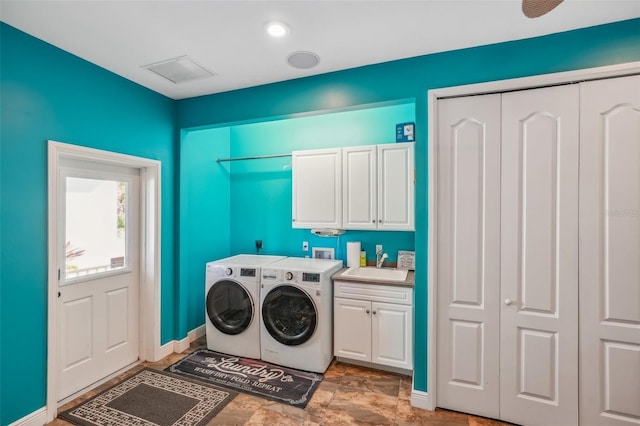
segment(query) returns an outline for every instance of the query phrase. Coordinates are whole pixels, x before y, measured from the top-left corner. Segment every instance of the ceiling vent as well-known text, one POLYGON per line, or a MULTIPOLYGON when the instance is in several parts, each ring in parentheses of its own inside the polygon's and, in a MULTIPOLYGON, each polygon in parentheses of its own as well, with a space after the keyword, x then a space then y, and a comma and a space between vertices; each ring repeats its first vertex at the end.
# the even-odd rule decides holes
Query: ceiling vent
POLYGON ((143 66, 145 68, 176 84, 215 76, 216 74, 199 65, 187 56, 182 56, 176 58, 155 63, 143 66))

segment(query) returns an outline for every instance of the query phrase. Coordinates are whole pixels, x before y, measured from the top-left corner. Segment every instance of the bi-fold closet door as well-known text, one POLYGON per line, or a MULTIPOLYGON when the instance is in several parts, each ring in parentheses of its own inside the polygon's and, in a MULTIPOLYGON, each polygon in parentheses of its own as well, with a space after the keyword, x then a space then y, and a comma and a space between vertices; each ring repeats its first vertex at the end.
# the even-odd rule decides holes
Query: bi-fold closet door
POLYGON ((436 405, 522 424, 636 424, 640 419, 640 188, 640 76, 505 93, 438 100, 437 181, 437 380, 436 405))
POLYGON ((640 424, 640 75, 581 84, 580 175, 580 270, 579 274, 580 288, 580 423, 585 425, 624 426, 640 424))

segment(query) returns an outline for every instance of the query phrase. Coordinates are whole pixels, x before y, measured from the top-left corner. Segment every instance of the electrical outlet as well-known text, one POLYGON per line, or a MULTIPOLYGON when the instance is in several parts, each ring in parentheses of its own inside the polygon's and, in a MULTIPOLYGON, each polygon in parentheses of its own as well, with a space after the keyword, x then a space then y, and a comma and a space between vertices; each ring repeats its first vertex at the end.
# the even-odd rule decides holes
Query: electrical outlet
POLYGON ((305 241, 302 243, 302 247, 303 251, 307 252, 309 249, 309 245, 307 241, 305 241))

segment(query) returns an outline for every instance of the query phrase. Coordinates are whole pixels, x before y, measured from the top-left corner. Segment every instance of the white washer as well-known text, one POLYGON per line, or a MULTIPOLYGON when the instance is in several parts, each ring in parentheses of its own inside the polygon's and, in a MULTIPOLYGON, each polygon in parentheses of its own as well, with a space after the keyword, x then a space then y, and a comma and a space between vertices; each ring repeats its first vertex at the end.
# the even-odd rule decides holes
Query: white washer
POLYGON ((260 359, 260 320, 259 311, 261 267, 268 264, 284 259, 283 256, 243 255, 238 255, 207 263, 206 268, 205 309, 207 349, 232 355, 260 359))
POLYGON ((260 330, 262 360, 288 367, 319 373, 324 373, 333 359, 333 288, 330 276, 342 268, 342 262, 334 260, 289 257, 268 266, 262 269, 262 284, 260 309, 261 313, 260 330))

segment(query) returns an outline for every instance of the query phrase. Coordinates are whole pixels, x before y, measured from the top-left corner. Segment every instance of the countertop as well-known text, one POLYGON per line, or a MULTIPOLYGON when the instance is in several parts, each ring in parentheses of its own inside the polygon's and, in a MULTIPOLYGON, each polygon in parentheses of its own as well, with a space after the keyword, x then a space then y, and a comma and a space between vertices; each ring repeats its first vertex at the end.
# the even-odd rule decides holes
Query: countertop
POLYGON ((407 277, 404 281, 400 282, 396 281, 388 281, 381 279, 366 279, 357 277, 347 276, 341 275, 350 268, 343 268, 331 276, 332 280, 336 280, 353 282, 357 282, 375 285, 385 285, 405 287, 414 287, 415 285, 414 271, 408 271, 407 277))

